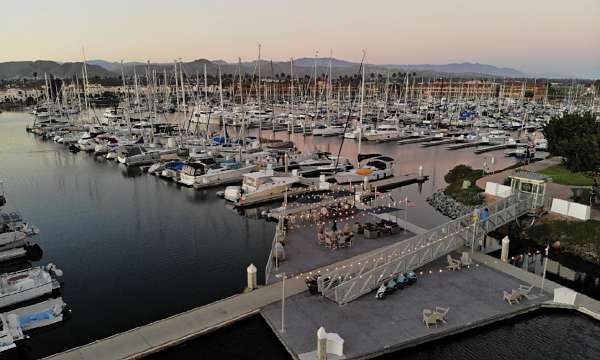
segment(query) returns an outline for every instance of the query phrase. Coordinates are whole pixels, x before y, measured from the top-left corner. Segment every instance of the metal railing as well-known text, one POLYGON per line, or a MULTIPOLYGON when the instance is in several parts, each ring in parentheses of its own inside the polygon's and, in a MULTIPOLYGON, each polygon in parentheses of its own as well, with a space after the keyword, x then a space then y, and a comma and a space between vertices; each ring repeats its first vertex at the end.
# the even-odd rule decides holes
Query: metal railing
POLYGON ((488 206, 489 216, 488 220, 473 220, 471 213, 439 226, 427 232, 389 246, 381 250, 322 275, 318 280, 318 290, 325 296, 335 301, 339 304, 344 304, 372 291, 393 276, 418 268, 465 245, 471 246, 488 232, 508 223, 529 211, 532 199, 524 193, 518 193, 488 206))

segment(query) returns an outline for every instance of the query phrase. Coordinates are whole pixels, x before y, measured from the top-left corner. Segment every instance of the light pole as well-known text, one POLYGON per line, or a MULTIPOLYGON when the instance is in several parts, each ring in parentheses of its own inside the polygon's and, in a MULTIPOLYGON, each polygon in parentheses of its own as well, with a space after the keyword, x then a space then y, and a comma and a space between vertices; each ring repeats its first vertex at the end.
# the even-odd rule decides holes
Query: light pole
POLYGON ((282 278, 282 299, 281 318, 281 333, 285 333, 285 282, 286 276, 285 271, 281 273, 276 275, 277 278, 282 278))
POLYGON ((543 273, 542 280, 541 284, 540 295, 543 295, 544 286, 547 268, 548 261, 549 245, 547 245, 545 249, 545 257, 543 273))

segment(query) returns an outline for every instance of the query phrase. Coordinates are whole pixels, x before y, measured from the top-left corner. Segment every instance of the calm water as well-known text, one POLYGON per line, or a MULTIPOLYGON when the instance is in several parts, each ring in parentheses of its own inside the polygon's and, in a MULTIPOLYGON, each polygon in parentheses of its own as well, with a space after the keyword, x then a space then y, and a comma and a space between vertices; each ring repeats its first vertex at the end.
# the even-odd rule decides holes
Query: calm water
MULTIPOLYGON (((73 311, 72 316, 61 324, 36 331, 15 356, 24 359, 36 358, 90 342, 239 292, 245 285, 245 267, 252 262, 258 267, 260 280, 274 232, 274 224, 241 216, 224 206, 223 201, 215 196, 215 189, 202 191, 184 188, 115 163, 102 160, 85 153, 71 154, 61 145, 43 141, 24 131, 32 116, 20 113, 2 113, 0 117, 0 178, 4 180, 8 198, 7 210, 18 210, 42 231, 36 239, 44 251, 42 259, 30 265, 55 263, 64 270, 62 296, 73 311)), ((443 177, 447 170, 460 163, 481 167, 484 157, 475 155, 468 149, 449 152, 440 147, 424 149, 417 145, 399 146, 392 144, 365 144, 362 152, 376 152, 388 154, 397 158, 397 173, 416 172, 420 164, 432 178, 421 189, 416 185, 394 190, 394 197, 400 199, 406 196, 418 206, 409 210, 408 219, 423 227, 432 227, 446 221, 445 217, 435 212, 425 202, 425 198, 434 191, 444 186, 443 177)), ((294 139, 300 148, 308 150, 321 149, 336 153, 339 139, 303 137, 296 135, 294 139)), ((341 154, 355 158, 356 142, 347 141, 341 154)), ((496 169, 515 163, 496 151, 496 169)), ((286 134, 278 132, 277 137, 287 138, 286 134)), ((29 266, 22 263, 14 266, 29 266)))
MULTIPOLYGON (((520 359, 533 360, 594 360, 600 358, 600 325, 595 321, 585 316, 573 313, 553 312, 540 311, 523 317, 518 321, 511 321, 475 330, 428 344, 386 355, 378 358, 382 360, 506 360, 520 359)), ((291 358, 275 336, 260 317, 254 317, 230 327, 202 337, 150 357, 154 360, 210 359, 215 358, 244 360, 267 359, 287 359, 291 358)))
POLYGON ((264 267, 274 231, 273 224, 240 216, 223 206, 223 200, 216 197, 214 190, 199 192, 131 171, 114 163, 96 160, 87 154, 70 154, 64 146, 42 141, 24 131, 29 115, 4 113, 0 117, 0 176, 4 181, 8 199, 7 209, 17 209, 42 231, 36 239, 44 251, 43 258, 32 265, 54 263, 64 270, 62 296, 72 310, 72 316, 60 325, 39 329, 20 351, 20 358, 32 359, 83 344, 240 292, 245 284, 245 268, 252 262, 260 269, 264 267))

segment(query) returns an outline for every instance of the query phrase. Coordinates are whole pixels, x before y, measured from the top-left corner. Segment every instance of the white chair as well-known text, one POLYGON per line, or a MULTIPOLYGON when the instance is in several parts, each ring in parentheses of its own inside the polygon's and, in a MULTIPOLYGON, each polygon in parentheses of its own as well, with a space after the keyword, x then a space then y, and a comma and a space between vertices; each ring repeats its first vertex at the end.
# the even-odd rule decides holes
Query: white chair
POLYGON ((327 333, 327 353, 330 353, 341 357, 345 355, 343 355, 343 350, 344 340, 336 333, 327 333))
POLYGON ((471 258, 469 252, 462 252, 462 255, 460 261, 463 266, 468 266, 472 264, 473 263, 471 258))
POLYGON ((447 256, 447 260, 448 264, 447 268, 451 270, 460 270, 460 261, 458 260, 453 259, 451 255, 449 253, 447 256))

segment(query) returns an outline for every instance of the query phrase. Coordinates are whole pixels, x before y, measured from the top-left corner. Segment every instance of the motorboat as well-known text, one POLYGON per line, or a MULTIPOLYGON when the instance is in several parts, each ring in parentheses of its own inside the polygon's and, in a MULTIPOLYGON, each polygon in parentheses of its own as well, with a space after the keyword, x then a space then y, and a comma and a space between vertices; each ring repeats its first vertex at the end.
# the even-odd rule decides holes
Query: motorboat
POLYGON ((42 302, 9 311, 4 313, 0 313, 0 352, 13 349, 17 346, 17 342, 27 338, 23 332, 57 323, 63 321, 66 305, 60 296, 59 298, 52 298, 42 302))
POLYGON ((51 293, 60 286, 56 278, 62 276, 62 271, 57 268, 54 264, 49 264, 43 267, 39 266, 28 269, 0 275, 0 308, 8 306, 36 298, 51 293))
POLYGON ((242 181, 244 175, 255 171, 257 166, 249 163, 243 164, 236 161, 227 161, 219 163, 219 167, 211 167, 207 168, 205 173, 196 178, 193 186, 198 189, 221 185, 225 184, 229 184, 242 181))
POLYGON ((387 156, 378 156, 366 159, 364 165, 345 171, 336 173, 334 177, 337 183, 341 184, 351 182, 355 183, 363 181, 366 177, 370 181, 383 179, 387 177, 393 176, 394 164, 394 159, 387 156))
POLYGON ((401 137, 402 133, 397 127, 397 125, 393 124, 381 124, 375 129, 367 130, 364 134, 365 139, 371 141, 391 140, 401 137))
POLYGON ((268 201, 272 199, 278 198, 288 189, 294 185, 300 183, 300 177, 296 176, 276 176, 271 170, 267 169, 266 171, 260 171, 248 173, 243 175, 242 186, 228 186, 223 193, 226 200, 242 205, 246 203, 264 201, 268 201))
POLYGON ((125 165, 130 166, 153 164, 161 158, 161 155, 176 153, 178 149, 148 149, 138 144, 126 145, 119 147, 117 154, 117 160, 125 165))

